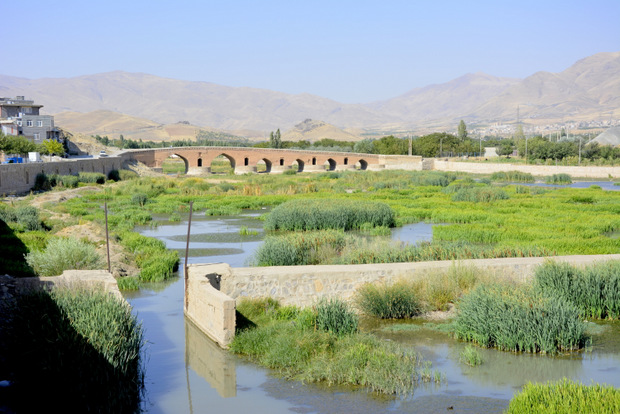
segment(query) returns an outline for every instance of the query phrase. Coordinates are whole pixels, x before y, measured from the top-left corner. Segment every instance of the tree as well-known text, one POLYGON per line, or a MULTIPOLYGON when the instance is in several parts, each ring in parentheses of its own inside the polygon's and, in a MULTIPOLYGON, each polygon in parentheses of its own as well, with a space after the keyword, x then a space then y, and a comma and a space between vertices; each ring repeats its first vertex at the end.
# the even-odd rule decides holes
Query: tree
POLYGON ((459 141, 464 142, 467 137, 468 136, 465 122, 462 120, 461 120, 458 126, 458 132, 457 136, 459 140, 459 141))
POLYGON ((373 152, 373 141, 374 140, 367 138, 360 141, 356 142, 354 146, 353 151, 357 153, 367 153, 369 154, 373 152))
POLYGON ((37 151, 37 145, 33 142, 26 138, 22 136, 5 135, 0 133, 0 150, 6 154, 25 154, 29 152, 37 151))
POLYGON ((270 134, 269 146, 272 148, 280 148, 282 147, 281 134, 279 128, 274 134, 273 130, 270 134))
POLYGON ((373 146, 373 153, 378 154, 407 155, 408 151, 408 140, 400 139, 390 135, 391 136, 386 136, 372 142, 373 146))
POLYGON ((519 125, 517 125, 514 137, 515 141, 517 141, 525 139, 525 136, 523 131, 523 127, 520 123, 519 125))
POLYGON ((497 154, 500 156, 508 156, 513 154, 514 148, 513 143, 508 140, 503 140, 497 148, 497 154))
POLYGON ((44 140, 41 144, 41 153, 52 156, 50 155, 60 155, 64 154, 64 149, 63 145, 59 142, 55 140, 44 140))

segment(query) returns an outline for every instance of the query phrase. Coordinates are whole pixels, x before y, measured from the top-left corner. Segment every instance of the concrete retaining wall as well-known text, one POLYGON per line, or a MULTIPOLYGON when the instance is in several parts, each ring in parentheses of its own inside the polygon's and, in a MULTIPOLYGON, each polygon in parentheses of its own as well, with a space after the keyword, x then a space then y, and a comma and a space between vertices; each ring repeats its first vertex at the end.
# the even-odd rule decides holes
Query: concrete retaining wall
POLYGON ((518 171, 531 174, 535 176, 549 176, 562 173, 568 174, 572 177, 609 179, 609 177, 616 178, 620 177, 620 167, 574 166, 527 165, 521 164, 487 163, 465 162, 438 160, 432 160, 433 164, 432 169, 442 171, 462 172, 478 174, 490 174, 497 172, 518 171))
POLYGON ((236 308, 234 299, 215 288, 219 279, 224 275, 229 278, 228 265, 189 265, 187 272, 185 295, 185 304, 184 311, 186 316, 199 328, 222 347, 227 347, 234 337, 236 320, 235 315, 236 308))
POLYGON ((24 291, 28 289, 43 287, 84 287, 86 288, 100 290, 116 297, 120 300, 125 301, 112 274, 105 270, 66 270, 60 276, 44 277, 18 278, 15 279, 17 291, 24 291))
POLYGON ((561 256, 549 258, 518 258, 465 260, 457 262, 443 261, 386 264, 310 266, 232 268, 226 264, 195 264, 190 266, 188 272, 188 287, 186 291, 186 315, 208 335, 222 346, 226 346, 233 338, 235 323, 235 299, 242 298, 271 297, 278 300, 282 305, 311 306, 321 297, 351 300, 356 290, 366 283, 382 283, 391 284, 403 279, 412 280, 447 272, 453 266, 474 267, 495 275, 499 278, 506 278, 520 282, 525 282, 531 278, 536 267, 548 260, 569 263, 576 266, 586 266, 597 262, 611 260, 620 260, 620 254, 605 255, 561 256))
POLYGON ((94 172, 101 173, 107 176, 110 171, 121 169, 123 160, 118 157, 108 157, 96 159, 92 158, 66 160, 54 162, 26 163, 27 164, 8 164, 0 165, 0 195, 19 194, 28 193, 34 185, 37 174, 42 173, 50 175, 54 174, 67 175, 76 175, 80 172, 94 172))

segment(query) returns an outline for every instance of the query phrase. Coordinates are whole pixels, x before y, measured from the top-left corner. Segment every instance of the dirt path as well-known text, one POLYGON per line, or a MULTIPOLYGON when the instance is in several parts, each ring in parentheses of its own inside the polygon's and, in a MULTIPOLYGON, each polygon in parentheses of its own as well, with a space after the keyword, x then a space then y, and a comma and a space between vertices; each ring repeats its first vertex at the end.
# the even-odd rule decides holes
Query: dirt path
MULTIPOLYGON (((68 221, 71 217, 67 214, 58 213, 48 208, 50 204, 59 204, 73 198, 80 197, 83 192, 88 191, 102 191, 102 187, 94 186, 88 186, 75 189, 70 189, 59 191, 51 191, 35 195, 33 199, 29 200, 28 204, 37 208, 44 214, 55 220, 68 221)), ((97 246, 97 250, 103 259, 105 269, 107 269, 107 253, 105 231, 105 227, 93 222, 89 222, 82 224, 70 225, 59 230, 55 235, 72 238, 76 238, 89 241, 97 246)), ((115 277, 130 276, 134 276, 139 274, 139 270, 135 264, 130 254, 118 243, 111 236, 110 241, 110 256, 111 272, 115 277)), ((14 200, 24 200, 29 197, 22 197, 14 200)))

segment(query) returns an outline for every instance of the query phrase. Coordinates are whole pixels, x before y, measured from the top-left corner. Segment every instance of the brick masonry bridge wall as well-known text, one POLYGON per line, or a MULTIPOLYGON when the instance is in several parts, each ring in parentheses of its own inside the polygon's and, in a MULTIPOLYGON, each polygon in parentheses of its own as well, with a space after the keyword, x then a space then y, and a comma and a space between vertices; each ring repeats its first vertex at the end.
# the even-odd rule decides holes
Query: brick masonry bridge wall
POLYGON ((177 156, 185 162, 187 174, 202 174, 211 172, 210 165, 217 156, 223 156, 227 158, 237 174, 257 172, 257 166, 260 161, 264 162, 268 172, 279 173, 295 168, 299 172, 357 170, 405 169, 410 170, 422 170, 422 156, 404 156, 315 151, 242 147, 178 147, 142 150, 128 150, 119 155, 126 161, 135 160, 143 163, 152 168, 161 168, 164 161, 169 157, 173 155, 177 156))
POLYGON ((227 346, 234 337, 235 317, 235 304, 237 299, 245 298, 271 297, 278 300, 282 305, 311 306, 321 297, 351 300, 356 290, 366 283, 382 283, 391 284, 401 279, 413 280, 446 272, 453 266, 471 266, 495 275, 499 278, 507 278, 520 282, 525 282, 531 278, 536 267, 548 260, 553 260, 579 266, 585 266, 596 262, 610 260, 620 260, 620 254, 604 255, 565 256, 547 258, 517 258, 465 260, 458 262, 444 261, 384 264, 308 266, 264 267, 231 268, 228 264, 193 264, 188 267, 188 275, 186 280, 185 313, 200 329, 223 347, 227 346))

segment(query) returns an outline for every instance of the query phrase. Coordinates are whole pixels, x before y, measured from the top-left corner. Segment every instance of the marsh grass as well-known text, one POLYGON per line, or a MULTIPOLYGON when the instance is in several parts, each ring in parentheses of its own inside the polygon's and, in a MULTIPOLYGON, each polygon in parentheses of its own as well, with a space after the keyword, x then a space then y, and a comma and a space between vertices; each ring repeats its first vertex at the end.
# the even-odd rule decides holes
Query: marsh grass
POLYGON ((605 385, 596 384, 586 385, 565 378, 557 382, 549 382, 545 384, 528 383, 523 389, 512 398, 505 414, 562 414, 585 413, 611 414, 620 412, 620 389, 605 385))
POLYGON ((535 181, 533 175, 529 173, 525 173, 518 171, 509 171, 505 172, 496 172, 491 175, 491 181, 511 182, 532 183, 535 181))
POLYGON ((32 268, 38 276, 53 276, 60 275, 65 270, 70 270, 75 269, 79 270, 92 269, 97 269, 101 267, 103 263, 101 256, 96 251, 95 246, 78 239, 72 238, 52 238, 47 243, 45 250, 36 250, 29 252, 26 256, 26 261, 32 268))
POLYGON ((398 282, 392 285, 378 284, 366 284, 356 291, 355 296, 355 305, 365 314, 383 319, 399 319, 412 317, 420 313, 421 308, 416 294, 411 285, 404 282, 398 282))
MULTIPOLYGON (((318 328, 320 321, 318 305, 311 309, 296 309, 292 307, 282 307, 271 299, 259 299, 246 304, 244 299, 238 305, 237 310, 255 324, 251 327, 238 332, 231 346, 231 351, 248 356, 253 360, 275 370, 286 377, 309 382, 323 382, 329 385, 336 384, 360 386, 376 392, 387 394, 410 394, 419 382, 441 381, 441 375, 431 370, 430 364, 424 361, 409 348, 390 342, 382 341, 371 335, 360 333, 336 334, 333 329, 326 330, 318 328), (307 322, 313 319, 312 314, 316 318, 315 327, 307 322)), ((329 313, 342 314, 342 306, 327 305, 329 313)), ((330 316, 326 319, 341 321, 347 317, 335 317, 330 316)), ((340 326, 341 322, 335 324, 340 326)))
POLYGON ((572 180, 571 176, 567 174, 562 173, 560 174, 554 174, 551 176, 546 177, 545 182, 548 184, 571 184, 572 180))
POLYGON ((459 189, 452 197, 452 201, 464 201, 476 203, 482 202, 487 203, 500 200, 505 200, 509 198, 508 194, 503 189, 499 188, 490 187, 475 187, 459 189))
POLYGON ((391 208, 386 204, 381 202, 338 199, 329 200, 319 199, 303 199, 286 202, 274 208, 268 216, 264 224, 265 229, 269 231, 278 230, 287 230, 292 231, 334 229, 344 230, 359 229, 364 225, 390 227, 394 227, 394 214, 391 208))
POLYGON ((459 361, 470 366, 477 366, 483 363, 482 357, 479 352, 475 347, 471 345, 467 345, 460 354, 459 361))
POLYGON ((69 290, 63 288, 50 291, 35 291, 23 293, 14 305, 7 344, 6 355, 12 355, 7 360, 10 377, 14 384, 11 391, 14 396, 15 412, 45 412, 51 407, 63 407, 64 412, 116 412, 130 413, 139 412, 139 403, 143 387, 144 373, 140 355, 143 342, 143 335, 141 326, 127 304, 106 293, 78 288, 69 290), (37 390, 35 399, 31 390, 37 390))
POLYGON ((454 325, 456 338, 473 342, 481 346, 516 352, 547 353, 554 354, 560 352, 582 349, 590 340, 585 334, 586 326, 581 317, 578 309, 571 304, 556 298, 545 298, 538 294, 532 288, 506 284, 486 284, 477 287, 459 301, 457 318, 454 325))
POLYGON ((534 285, 543 295, 557 297, 574 305, 579 309, 582 317, 605 319, 604 318, 616 319, 620 318, 620 261, 609 261, 599 263, 583 268, 572 266, 566 263, 548 262, 540 266, 535 270, 534 285))
POLYGON ((259 231, 250 229, 246 226, 242 226, 239 230, 239 234, 243 236, 250 235, 257 235, 259 231))
POLYGON ((323 298, 315 305, 316 313, 316 323, 317 329, 329 332, 339 336, 352 334, 358 332, 359 322, 358 317, 346 302, 336 298, 328 299, 323 298))
POLYGON ((130 232, 123 232, 118 235, 120 243, 131 252, 134 256, 136 263, 140 269, 139 280, 146 282, 156 282, 165 280, 171 277, 178 268, 179 259, 177 250, 170 250, 166 249, 165 243, 157 239, 130 232))

